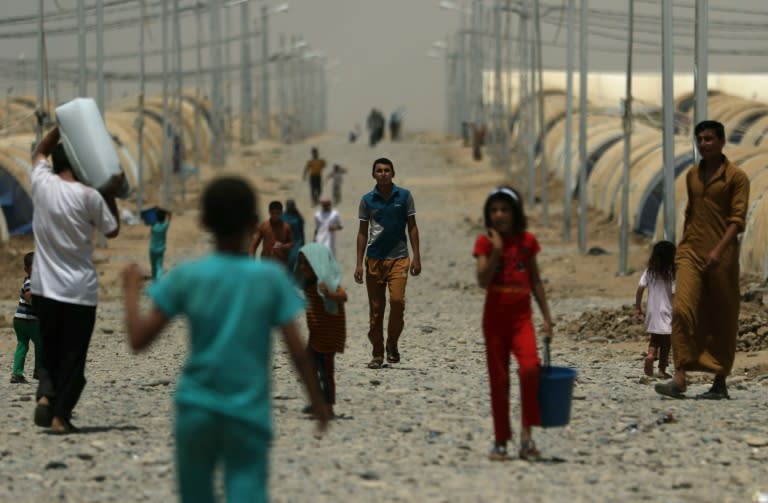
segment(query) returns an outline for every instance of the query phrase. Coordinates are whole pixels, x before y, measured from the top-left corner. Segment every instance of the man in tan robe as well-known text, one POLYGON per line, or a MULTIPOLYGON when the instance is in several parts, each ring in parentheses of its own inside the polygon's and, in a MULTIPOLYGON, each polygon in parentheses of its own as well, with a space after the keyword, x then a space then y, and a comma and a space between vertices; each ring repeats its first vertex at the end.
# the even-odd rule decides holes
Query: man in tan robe
POLYGON ((728 160, 722 153, 725 142, 724 126, 717 121, 703 121, 694 128, 697 146, 702 161, 688 171, 686 180, 688 196, 683 235, 676 254, 676 291, 673 305, 672 328, 672 344, 676 371, 673 380, 655 385, 656 393, 682 399, 687 386, 686 371, 702 371, 716 374, 710 390, 696 397, 706 399, 728 399, 726 379, 732 368, 735 356, 740 298, 739 283, 739 244, 736 236, 744 229, 749 197, 749 180, 745 173, 728 160))

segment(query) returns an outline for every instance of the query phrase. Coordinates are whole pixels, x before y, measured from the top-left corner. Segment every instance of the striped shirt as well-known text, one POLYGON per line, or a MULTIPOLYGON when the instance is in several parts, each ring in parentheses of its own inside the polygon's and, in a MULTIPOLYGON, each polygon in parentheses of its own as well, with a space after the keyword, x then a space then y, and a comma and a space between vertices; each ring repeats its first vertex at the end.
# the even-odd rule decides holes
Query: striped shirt
POLYGON ((25 299, 25 294, 28 294, 31 290, 31 282, 28 276, 24 281, 23 285, 20 291, 19 302, 14 318, 29 320, 36 320, 38 319, 32 304, 25 299))
POLYGON ((317 352, 325 353, 329 352, 340 353, 344 351, 346 336, 346 320, 343 302, 339 304, 338 314, 330 314, 325 310, 323 299, 317 291, 317 283, 310 283, 305 286, 304 291, 307 301, 306 313, 309 336, 308 345, 317 352))

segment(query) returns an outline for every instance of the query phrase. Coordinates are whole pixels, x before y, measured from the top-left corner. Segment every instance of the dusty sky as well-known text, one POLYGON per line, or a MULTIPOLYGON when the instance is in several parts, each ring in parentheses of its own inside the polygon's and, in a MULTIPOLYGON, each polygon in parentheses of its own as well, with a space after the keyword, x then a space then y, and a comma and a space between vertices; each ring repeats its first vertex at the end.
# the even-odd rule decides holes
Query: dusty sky
MULTIPOLYGON (((436 40, 443 40, 459 28, 460 13, 439 9, 437 0, 289 0, 290 11, 271 16, 271 50, 277 51, 279 34, 303 36, 313 49, 323 49, 332 65, 329 71, 329 124, 332 129, 346 131, 356 122, 361 123, 373 105, 388 113, 401 104, 407 108, 406 127, 413 129, 437 129, 443 127, 445 114, 444 84, 446 69, 444 58, 430 58, 426 54, 436 40)), ((768 22, 768 3, 763 0, 710 0, 710 71, 765 72, 768 68, 763 56, 768 36, 762 27, 768 22), (739 54, 745 48, 752 52, 739 54)), ((589 52, 590 70, 621 70, 625 67, 627 2, 618 0, 591 0, 589 52)), ((660 72, 660 2, 651 0, 635 0, 636 20, 635 69, 660 72)), ((564 69, 565 17, 559 9, 567 0, 542 0, 542 10, 548 12, 543 23, 544 66, 555 69, 564 69)), ((29 94, 35 94, 35 80, 19 85, 17 59, 22 52, 26 59, 35 57, 37 45, 36 38, 16 36, 1 40, 0 58, 9 62, 0 76, 4 90, 13 85, 29 94)), ((693 1, 674 0, 675 29, 680 33, 676 40, 675 70, 679 72, 692 72, 693 1)), ((107 69, 136 72, 139 58, 125 60, 109 59, 109 55, 134 50, 138 45, 138 27, 111 30, 106 37, 107 69)), ((47 38, 50 66, 74 67, 75 61, 60 61, 76 55, 76 34, 52 35, 47 38)), ((38 1, 26 0, 0 0, 4 17, 35 14, 38 1)), ((77 0, 44 0, 45 12, 51 14, 74 8, 77 0)), ((112 84, 107 91, 111 100, 136 93, 137 84, 112 84)), ((183 44, 193 44, 197 38, 193 17, 186 16, 183 26, 183 44)), ((35 23, 11 25, 0 23, 0 34, 36 31, 35 23)), ((149 24, 148 50, 161 47, 160 25, 149 24)), ((62 101, 74 95, 73 81, 57 82, 55 88, 62 101)), ((231 7, 229 22, 229 33, 239 34, 239 7, 231 7)), ((107 12, 107 20, 133 16, 137 6, 123 12, 107 12)), ((251 0, 251 17, 255 28, 262 0, 251 0)), ((159 71, 162 59, 154 56, 147 61, 148 71, 159 71)), ((88 51, 92 65, 95 54, 95 35, 88 36, 88 51)), ((190 68, 195 63, 195 51, 186 53, 183 65, 190 68)), ((238 45, 233 42, 230 54, 231 62, 239 61, 238 45)), ((46 21, 46 28, 62 27, 63 22, 46 21)), ((510 27, 517 34, 517 20, 515 16, 510 27)), ((149 92, 160 92, 160 85, 152 85, 149 92)), ((267 5, 275 6, 283 2, 268 0, 267 5)), ((258 56, 260 46, 255 43, 253 53, 258 56)), ((181 0, 181 5, 191 5, 193 0, 181 0)), ((88 93, 95 94, 95 85, 91 83, 88 93)), ((207 39, 207 20, 202 38, 207 39)), ((273 84, 273 101, 278 96, 273 84)), ((235 102, 239 91, 233 88, 235 102)), ((256 81, 253 90, 260 91, 256 81)), ((209 61, 205 52, 204 65, 209 61)), ((226 18, 222 24, 226 32, 226 18)))

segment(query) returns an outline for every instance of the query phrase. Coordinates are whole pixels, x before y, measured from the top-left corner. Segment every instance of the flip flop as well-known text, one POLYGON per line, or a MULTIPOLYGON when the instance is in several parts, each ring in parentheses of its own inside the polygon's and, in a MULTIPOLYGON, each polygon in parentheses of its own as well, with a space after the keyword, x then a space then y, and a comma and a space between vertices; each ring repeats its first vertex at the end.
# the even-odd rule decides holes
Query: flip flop
POLYGON ((52 409, 50 404, 42 404, 38 403, 35 408, 34 413, 34 422, 37 426, 44 427, 50 427, 52 423, 53 415, 52 409))
POLYGON ((725 400, 730 399, 729 395, 727 391, 720 392, 720 391, 709 390, 696 396, 695 399, 714 400, 725 400))
POLYGON ((683 391, 679 388, 673 380, 671 380, 664 383, 659 383, 654 386, 655 391, 659 394, 665 396, 677 399, 682 399, 686 398, 683 391))
POLYGON ((381 358, 374 358, 368 363, 367 367, 370 369, 381 369, 383 364, 383 359, 381 358))

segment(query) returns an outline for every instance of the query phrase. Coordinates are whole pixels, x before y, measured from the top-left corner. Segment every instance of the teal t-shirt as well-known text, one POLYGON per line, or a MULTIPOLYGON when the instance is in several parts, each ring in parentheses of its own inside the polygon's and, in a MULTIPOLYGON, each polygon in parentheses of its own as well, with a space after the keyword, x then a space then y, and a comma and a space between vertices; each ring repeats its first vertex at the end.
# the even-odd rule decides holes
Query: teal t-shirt
POLYGON ((156 222, 151 227, 149 248, 150 252, 161 253, 165 251, 166 245, 166 238, 167 232, 170 222, 167 218, 164 222, 156 222))
POLYGON ((270 435, 272 430, 270 389, 271 365, 271 330, 292 321, 304 308, 304 303, 290 278, 279 263, 268 261, 255 261, 248 256, 215 253, 200 259, 180 264, 149 287, 148 292, 157 307, 169 318, 181 314, 188 319, 190 337, 189 353, 177 385, 175 399, 177 403, 199 407, 250 423, 270 435))

